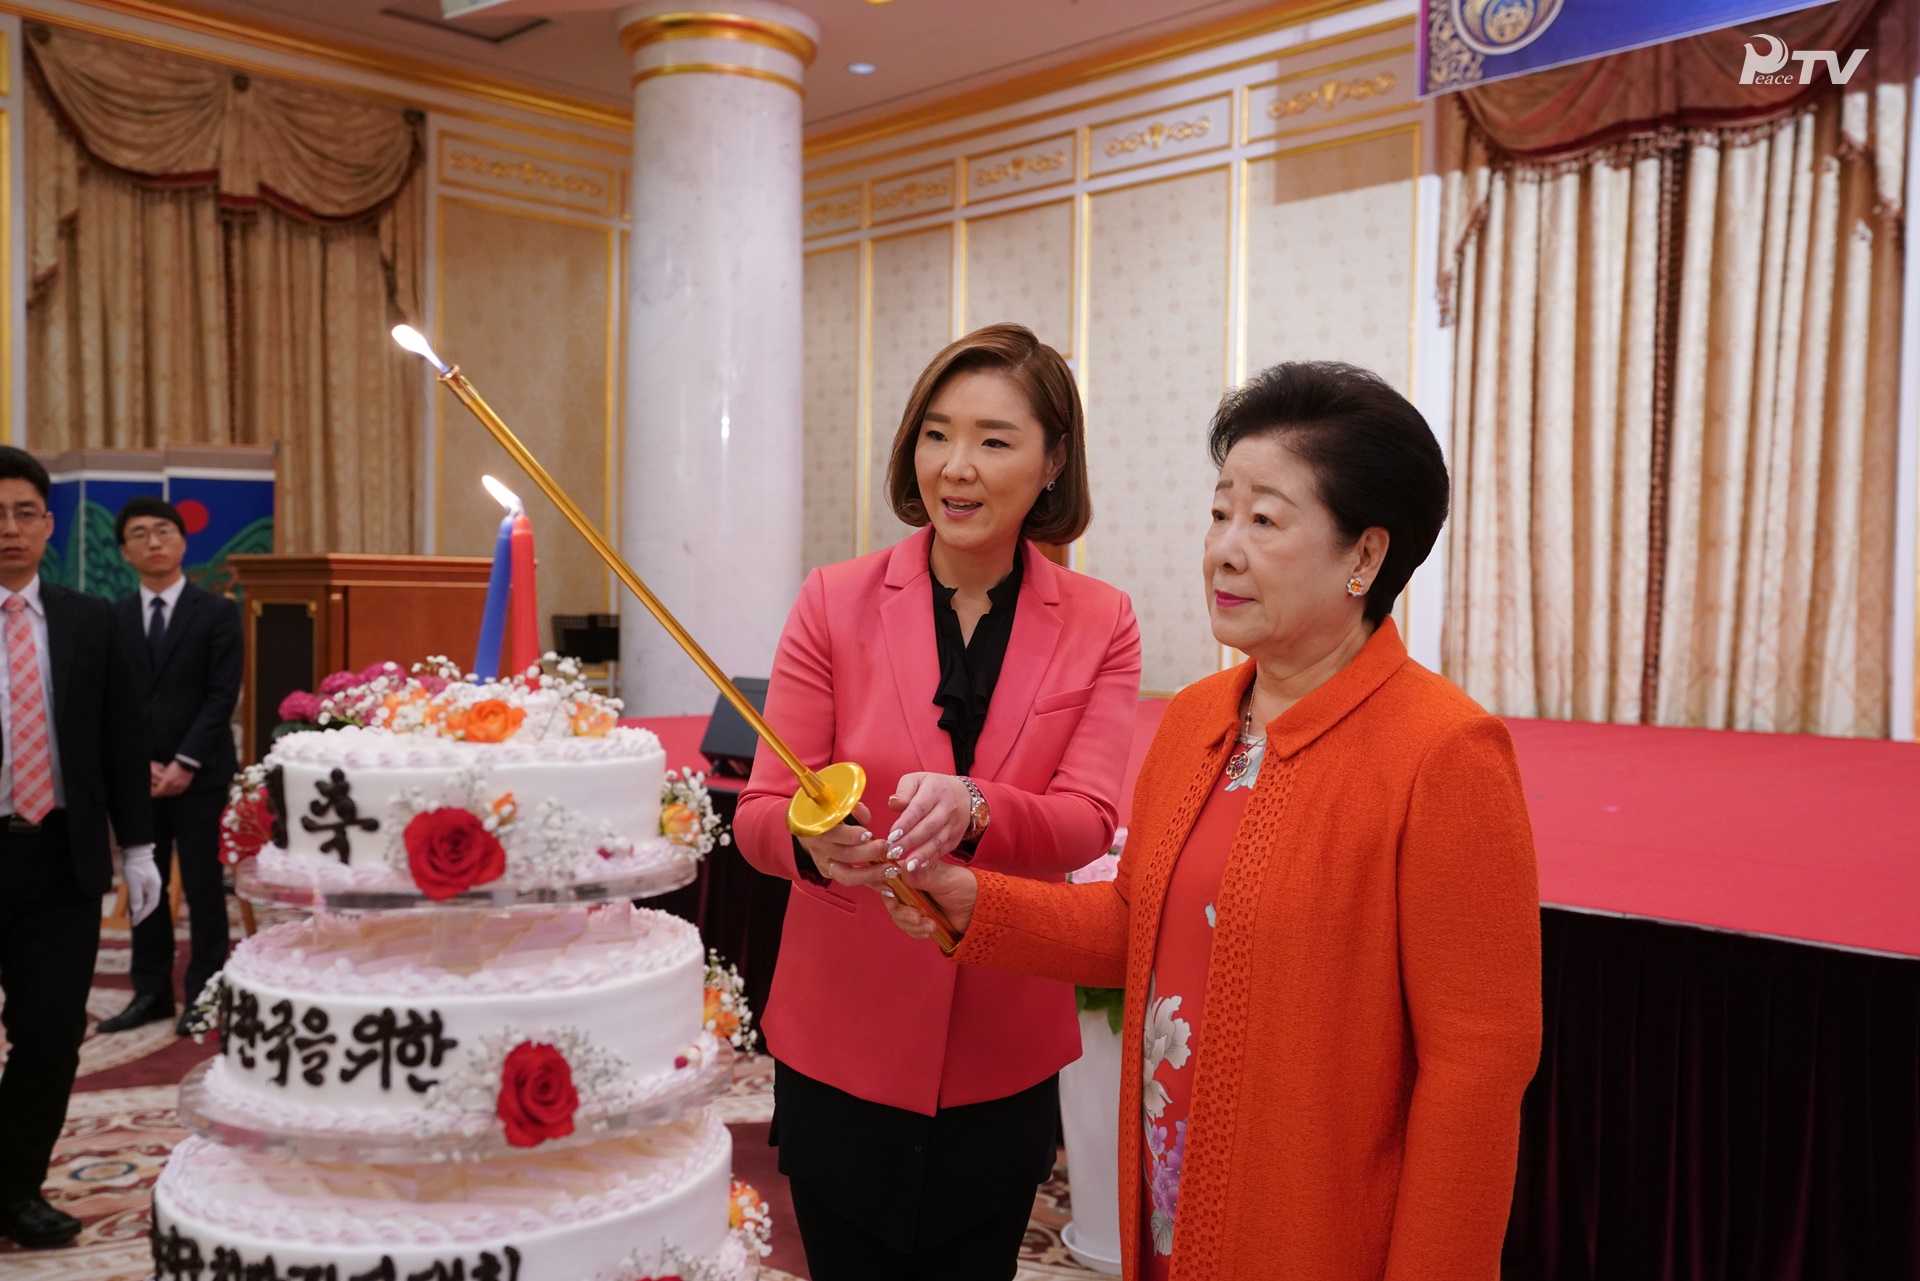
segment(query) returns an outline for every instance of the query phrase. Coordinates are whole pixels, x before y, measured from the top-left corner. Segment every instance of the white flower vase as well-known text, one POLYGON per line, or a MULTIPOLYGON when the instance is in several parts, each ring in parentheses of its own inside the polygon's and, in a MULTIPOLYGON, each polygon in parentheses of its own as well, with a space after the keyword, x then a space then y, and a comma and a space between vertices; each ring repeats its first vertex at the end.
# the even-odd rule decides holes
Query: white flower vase
POLYGON ((1061 1229, 1063 1242, 1079 1264, 1105 1274, 1118 1275, 1121 1271, 1118 1172, 1118 1123, 1121 1070, 1121 1037, 1111 1030, 1105 1010, 1080 1013, 1083 1056, 1060 1071, 1060 1095, 1073 1219, 1061 1229))

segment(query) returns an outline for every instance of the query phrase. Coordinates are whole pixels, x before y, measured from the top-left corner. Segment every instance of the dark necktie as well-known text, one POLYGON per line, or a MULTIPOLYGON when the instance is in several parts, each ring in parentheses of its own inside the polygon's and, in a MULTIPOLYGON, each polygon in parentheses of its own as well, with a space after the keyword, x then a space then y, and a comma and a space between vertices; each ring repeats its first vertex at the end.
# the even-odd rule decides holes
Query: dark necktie
POLYGON ((164 617, 165 600, 156 596, 151 603, 150 621, 147 630, 147 642, 151 657, 157 666, 159 659, 161 646, 166 630, 166 621, 164 617))

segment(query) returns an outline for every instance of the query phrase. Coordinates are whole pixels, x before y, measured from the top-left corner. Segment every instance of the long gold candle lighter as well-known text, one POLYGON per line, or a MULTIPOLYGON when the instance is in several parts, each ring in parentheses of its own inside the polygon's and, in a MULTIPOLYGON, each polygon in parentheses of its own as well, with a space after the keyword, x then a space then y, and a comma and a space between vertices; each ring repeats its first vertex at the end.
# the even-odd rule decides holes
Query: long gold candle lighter
MULTIPOLYGON (((865 772, 857 763, 838 762, 816 772, 803 762, 664 605, 478 393, 457 366, 449 366, 436 355, 423 336, 408 326, 398 326, 392 333, 398 344, 432 362, 442 383, 464 404, 590 545, 620 581, 636 597, 794 775, 800 785, 789 807, 788 826, 798 836, 818 836, 848 821, 865 787, 865 772)), ((898 897, 931 919, 941 951, 951 956, 959 940, 939 908, 924 894, 897 879, 890 883, 898 897)))

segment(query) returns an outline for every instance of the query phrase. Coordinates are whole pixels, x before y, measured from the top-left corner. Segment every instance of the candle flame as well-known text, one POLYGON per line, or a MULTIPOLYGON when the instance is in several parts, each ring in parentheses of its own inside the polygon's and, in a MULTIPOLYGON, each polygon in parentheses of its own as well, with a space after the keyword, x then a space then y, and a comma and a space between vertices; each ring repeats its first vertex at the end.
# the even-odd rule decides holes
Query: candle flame
POLYGON ((481 479, 483 485, 491 496, 510 512, 517 513, 523 510, 523 505, 515 493, 491 475, 483 475, 481 479))
POLYGON ((410 325, 402 324, 394 326, 391 332, 393 338, 400 346, 428 360, 442 374, 449 372, 449 366, 441 360, 423 335, 410 325))

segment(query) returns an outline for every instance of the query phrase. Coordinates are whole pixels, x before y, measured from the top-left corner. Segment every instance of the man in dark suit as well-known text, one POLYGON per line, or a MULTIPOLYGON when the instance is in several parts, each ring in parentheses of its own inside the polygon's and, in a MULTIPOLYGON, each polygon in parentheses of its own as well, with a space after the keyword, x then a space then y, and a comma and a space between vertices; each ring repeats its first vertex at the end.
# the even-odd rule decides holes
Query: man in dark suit
MULTIPOLYGON (((243 662, 241 620, 235 603, 187 581, 180 567, 186 548, 186 525, 178 510, 159 497, 139 496, 129 501, 116 518, 116 534, 124 557, 140 575, 141 588, 116 602, 123 637, 145 696, 142 701, 153 759, 150 767, 156 866, 164 884, 176 848, 191 927, 191 952, 184 980, 184 1004, 190 1009, 204 984, 224 964, 230 939, 219 853, 219 821, 237 764, 230 722, 240 690, 243 662)), ((126 1009, 98 1025, 102 1033, 119 1032, 174 1015, 173 974, 175 943, 170 913, 162 911, 142 922, 133 932, 131 975, 134 996, 126 1009)))
POLYGON ((108 824, 122 846, 130 915, 139 922, 160 902, 161 884, 151 850, 148 754, 137 686, 110 602, 41 582, 38 567, 53 529, 48 472, 24 450, 0 445, 0 874, 0 1017, 11 1049, 0 1079, 0 1234, 33 1248, 63 1244, 79 1233, 79 1221, 50 1205, 41 1192, 76 1074, 98 944, 102 899, 114 880, 108 824))

